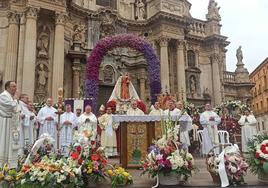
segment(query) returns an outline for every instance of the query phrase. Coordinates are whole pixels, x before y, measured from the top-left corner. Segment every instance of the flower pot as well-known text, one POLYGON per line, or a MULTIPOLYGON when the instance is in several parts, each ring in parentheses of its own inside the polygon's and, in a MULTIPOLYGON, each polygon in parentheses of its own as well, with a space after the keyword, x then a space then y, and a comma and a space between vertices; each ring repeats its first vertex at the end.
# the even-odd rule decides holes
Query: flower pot
POLYGON ((260 182, 267 183, 268 183, 268 174, 259 172, 258 174, 258 178, 260 182))
POLYGON ((159 174, 158 176, 159 180, 159 184, 164 185, 176 185, 180 184, 181 179, 181 175, 179 174, 159 174))

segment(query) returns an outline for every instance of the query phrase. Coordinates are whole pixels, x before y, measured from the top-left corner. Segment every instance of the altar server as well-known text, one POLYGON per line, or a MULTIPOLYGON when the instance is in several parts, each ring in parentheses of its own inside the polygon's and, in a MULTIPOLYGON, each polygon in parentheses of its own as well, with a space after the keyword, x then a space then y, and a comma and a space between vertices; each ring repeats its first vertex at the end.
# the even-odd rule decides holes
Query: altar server
POLYGON ((61 115, 60 120, 60 142, 61 150, 63 155, 68 156, 69 151, 68 148, 72 142, 72 140, 73 130, 77 123, 77 119, 75 114, 72 112, 72 108, 70 104, 67 104, 65 107, 65 112, 61 115))
POLYGON ((216 113, 212 111, 212 108, 210 104, 206 104, 205 107, 205 112, 202 113, 200 117, 200 122, 203 127, 203 139, 202 150, 203 154, 208 154, 208 153, 215 145, 219 144, 218 131, 218 125, 221 121, 221 119, 216 113))
POLYGON ((242 136, 242 150, 243 152, 247 152, 247 145, 248 141, 254 137, 256 134, 257 136, 257 131, 256 124, 257 126, 257 121, 252 113, 247 109, 246 109, 243 116, 241 116, 240 120, 237 122, 242 126, 241 130, 242 136))
POLYGON ((112 122, 112 108, 107 106, 106 113, 98 118, 100 129, 101 127, 101 146, 104 147, 105 147, 105 154, 108 156, 117 156, 117 144, 116 135, 116 131, 119 125, 118 123, 112 122))

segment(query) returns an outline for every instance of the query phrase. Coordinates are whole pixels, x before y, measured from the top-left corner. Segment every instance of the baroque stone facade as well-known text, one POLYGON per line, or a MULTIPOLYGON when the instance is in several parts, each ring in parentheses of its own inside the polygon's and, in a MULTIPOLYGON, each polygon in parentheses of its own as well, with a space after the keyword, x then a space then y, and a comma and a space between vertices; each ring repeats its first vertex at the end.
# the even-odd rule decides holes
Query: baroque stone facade
MULTIPOLYGON (((27 93, 36 103, 51 95, 56 100, 58 88, 63 86, 65 98, 77 98, 83 95, 83 88, 86 60, 95 45, 101 38, 111 35, 129 32, 145 38, 152 46, 160 58, 161 66, 161 76, 162 92, 168 92, 176 95, 177 99, 186 100, 200 105, 209 102, 217 105, 224 100, 239 99, 247 100, 251 97, 249 91, 251 87, 249 80, 238 76, 245 73, 239 69, 235 72, 227 72, 226 67, 226 47, 229 43, 226 37, 221 35, 221 31, 219 8, 215 0, 210 0, 206 21, 193 18, 190 13, 191 4, 186 0, 45 0, 18 0, 14 1, 3 1, 0 5, 0 59, 0 71, 2 87, 4 82, 8 80, 17 80, 19 93, 27 93)), ((150 100, 149 91, 148 76, 146 68, 147 63, 141 54, 132 49, 121 48, 109 51, 103 60, 100 70, 100 103, 105 103, 110 95, 118 77, 125 72, 129 72, 133 83, 141 98, 146 101, 150 100)))

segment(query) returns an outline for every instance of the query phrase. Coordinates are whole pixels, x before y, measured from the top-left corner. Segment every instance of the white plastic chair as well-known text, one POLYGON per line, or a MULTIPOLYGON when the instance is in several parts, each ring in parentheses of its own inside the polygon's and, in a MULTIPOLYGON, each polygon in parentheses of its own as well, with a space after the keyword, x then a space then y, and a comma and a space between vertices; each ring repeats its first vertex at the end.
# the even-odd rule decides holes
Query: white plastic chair
POLYGON ((218 132, 219 138, 219 143, 222 144, 229 144, 230 143, 229 138, 229 133, 227 131, 223 130, 219 130, 218 132))
POLYGON ((203 130, 199 130, 197 131, 198 139, 198 140, 200 144, 200 155, 203 156, 203 130))

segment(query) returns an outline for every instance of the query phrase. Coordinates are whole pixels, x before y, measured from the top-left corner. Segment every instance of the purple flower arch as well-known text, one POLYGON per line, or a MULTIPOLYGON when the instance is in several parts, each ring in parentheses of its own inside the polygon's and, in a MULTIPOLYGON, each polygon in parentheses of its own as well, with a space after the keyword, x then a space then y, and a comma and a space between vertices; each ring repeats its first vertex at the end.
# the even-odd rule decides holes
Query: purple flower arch
POLYGON ((87 97, 92 98, 92 106, 94 111, 96 111, 97 105, 97 101, 99 89, 99 68, 102 61, 104 57, 108 51, 114 48, 121 47, 129 47, 134 49, 142 53, 147 62, 147 68, 149 75, 150 86, 151 102, 155 102, 157 99, 157 94, 161 93, 160 70, 160 63, 159 59, 155 53, 155 52, 149 43, 143 39, 139 37, 132 34, 121 34, 112 36, 101 39, 96 45, 88 59, 86 70, 85 93, 87 97))

